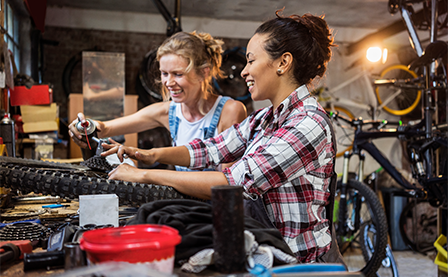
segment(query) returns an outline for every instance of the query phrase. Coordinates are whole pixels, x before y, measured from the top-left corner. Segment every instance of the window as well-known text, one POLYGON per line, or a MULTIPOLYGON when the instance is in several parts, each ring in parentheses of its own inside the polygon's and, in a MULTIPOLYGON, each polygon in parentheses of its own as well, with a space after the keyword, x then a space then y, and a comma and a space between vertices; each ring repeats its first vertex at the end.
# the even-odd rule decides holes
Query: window
POLYGON ((13 52, 14 62, 17 68, 18 72, 20 72, 20 61, 19 38, 19 21, 18 17, 14 12, 14 11, 9 3, 5 3, 5 29, 6 33, 4 37, 9 50, 13 52))

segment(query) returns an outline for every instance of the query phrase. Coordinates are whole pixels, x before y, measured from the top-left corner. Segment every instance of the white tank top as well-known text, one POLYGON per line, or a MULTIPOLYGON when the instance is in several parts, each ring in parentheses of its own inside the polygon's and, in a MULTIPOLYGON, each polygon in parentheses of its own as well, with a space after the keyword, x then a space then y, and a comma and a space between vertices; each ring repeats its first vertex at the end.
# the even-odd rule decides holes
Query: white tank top
MULTIPOLYGON (((205 131, 207 127, 209 127, 215 111, 222 96, 218 96, 218 97, 214 104, 212 108, 203 118, 199 120, 194 122, 190 122, 186 120, 182 113, 181 104, 179 103, 175 103, 176 109, 176 117, 180 120, 179 122, 176 143, 177 146, 185 145, 197 138, 203 140, 205 135, 205 131)), ((218 133, 218 131, 216 127, 214 135, 215 137, 218 133)))

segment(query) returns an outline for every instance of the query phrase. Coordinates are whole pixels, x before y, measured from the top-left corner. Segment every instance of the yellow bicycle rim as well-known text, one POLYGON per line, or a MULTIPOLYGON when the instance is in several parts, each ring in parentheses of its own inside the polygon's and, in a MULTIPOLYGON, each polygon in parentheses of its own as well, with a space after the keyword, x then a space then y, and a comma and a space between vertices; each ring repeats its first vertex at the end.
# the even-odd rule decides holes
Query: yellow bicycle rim
MULTIPOLYGON (((417 96, 415 100, 412 104, 412 105, 407 108, 402 110, 398 110, 392 109, 386 106, 383 107, 384 110, 394 115, 398 115, 399 116, 407 114, 414 110, 418 104, 421 98, 421 90, 417 91, 417 96)), ((405 71, 410 74, 415 78, 417 77, 417 74, 403 65, 394 65, 387 68, 382 72, 380 76, 381 78, 390 71, 393 70, 397 69, 405 71)), ((378 101, 380 105, 383 103, 379 94, 379 87, 376 87, 375 91, 378 101)))

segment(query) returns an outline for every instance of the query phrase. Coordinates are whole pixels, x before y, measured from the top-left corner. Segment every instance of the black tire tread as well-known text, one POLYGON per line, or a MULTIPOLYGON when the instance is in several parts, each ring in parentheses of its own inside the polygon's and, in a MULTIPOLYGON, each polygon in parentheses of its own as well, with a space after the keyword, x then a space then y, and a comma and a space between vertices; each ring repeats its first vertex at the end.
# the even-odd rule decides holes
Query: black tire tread
MULTIPOLYGON (((373 214, 372 216, 376 222, 375 226, 377 233, 377 242, 375 246, 374 252, 370 260, 366 263, 365 267, 361 270, 363 274, 367 277, 376 275, 376 272, 380 267, 383 260, 386 256, 387 236, 388 232, 387 221, 383 206, 382 205, 374 191, 367 185, 355 180, 349 180, 347 190, 353 189, 358 191, 365 199, 366 202, 369 203, 370 208, 373 214)), ((340 180, 338 183, 338 188, 340 188, 340 180)), ((365 249, 362 249, 364 255, 365 249)))
POLYGON ((181 193, 169 186, 150 184, 145 184, 115 180, 109 180, 100 173, 90 172, 88 168, 76 165, 15 158, 0 157, 0 185, 27 193, 31 192, 40 193, 71 199, 77 199, 79 195, 96 194, 115 194, 119 197, 120 204, 125 205, 139 206, 145 203, 165 199, 191 199, 193 198, 181 193), (95 175, 99 177, 91 177, 95 175))

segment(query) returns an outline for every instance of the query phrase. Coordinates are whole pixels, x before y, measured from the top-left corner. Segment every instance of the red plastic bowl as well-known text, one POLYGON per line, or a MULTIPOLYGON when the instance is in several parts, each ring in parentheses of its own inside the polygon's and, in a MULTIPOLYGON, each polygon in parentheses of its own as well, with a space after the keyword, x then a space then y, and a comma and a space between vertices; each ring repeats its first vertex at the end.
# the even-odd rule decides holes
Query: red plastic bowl
POLYGON ((174 261, 175 246, 180 243, 181 237, 176 229, 163 225, 141 224, 143 225, 133 225, 122 227, 98 229, 84 232, 80 241, 80 246, 82 250, 86 251, 87 258, 92 263, 98 263, 110 261, 120 261, 132 263, 146 263, 151 264, 154 269, 164 272, 171 273, 173 269, 174 261))

